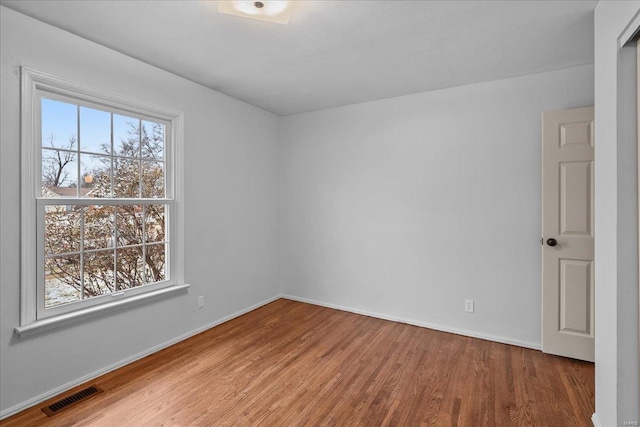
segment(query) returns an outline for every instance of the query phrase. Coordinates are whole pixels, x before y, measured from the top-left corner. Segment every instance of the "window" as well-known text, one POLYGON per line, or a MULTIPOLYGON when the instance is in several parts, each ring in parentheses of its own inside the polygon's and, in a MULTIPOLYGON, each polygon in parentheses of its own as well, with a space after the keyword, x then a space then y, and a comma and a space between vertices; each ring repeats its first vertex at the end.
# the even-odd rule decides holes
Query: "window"
POLYGON ((32 70, 23 69, 23 197, 22 304, 21 325, 23 330, 46 319, 67 319, 75 313, 83 314, 181 288, 181 216, 179 195, 181 148, 181 113, 157 107, 70 83, 32 70))

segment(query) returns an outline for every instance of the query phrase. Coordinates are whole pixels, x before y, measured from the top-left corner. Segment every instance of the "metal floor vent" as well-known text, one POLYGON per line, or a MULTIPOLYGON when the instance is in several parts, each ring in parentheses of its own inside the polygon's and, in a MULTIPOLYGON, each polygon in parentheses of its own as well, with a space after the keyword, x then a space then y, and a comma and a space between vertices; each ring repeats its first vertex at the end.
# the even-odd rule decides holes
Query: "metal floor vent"
POLYGON ((95 386, 91 386, 74 394, 66 397, 50 405, 48 405, 42 408, 43 412, 50 417, 73 405, 74 405, 92 396, 103 392, 103 390, 95 386))

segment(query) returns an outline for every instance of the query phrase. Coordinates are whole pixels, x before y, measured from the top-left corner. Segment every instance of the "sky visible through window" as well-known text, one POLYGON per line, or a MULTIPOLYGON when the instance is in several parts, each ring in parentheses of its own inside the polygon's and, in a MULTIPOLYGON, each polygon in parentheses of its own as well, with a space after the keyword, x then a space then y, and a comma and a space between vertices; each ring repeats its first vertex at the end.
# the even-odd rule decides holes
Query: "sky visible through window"
POLYGON ((157 145, 152 152, 140 146, 138 135, 139 130, 146 131, 146 135, 152 136, 159 128, 164 132, 164 125, 113 113, 113 153, 111 145, 111 116, 110 112, 50 99, 41 98, 41 125, 42 147, 53 150, 43 150, 43 160, 53 156, 64 156, 64 152, 59 152, 52 149, 77 151, 79 143, 80 156, 72 155, 64 168, 66 178, 54 184, 60 187, 76 187, 78 179, 110 164, 112 155, 119 156, 150 158, 162 161, 164 147, 157 145), (78 175, 78 160, 80 164, 80 177, 78 175))

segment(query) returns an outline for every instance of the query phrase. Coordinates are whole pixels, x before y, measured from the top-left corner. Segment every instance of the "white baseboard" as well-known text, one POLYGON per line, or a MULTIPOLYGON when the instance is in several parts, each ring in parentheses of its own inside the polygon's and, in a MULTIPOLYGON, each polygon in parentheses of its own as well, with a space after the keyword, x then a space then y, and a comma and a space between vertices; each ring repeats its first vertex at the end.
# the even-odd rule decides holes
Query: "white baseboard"
POLYGON ((536 350, 541 350, 540 344, 488 334, 472 331, 454 328, 422 321, 378 313, 335 304, 328 303, 310 299, 289 295, 280 295, 283 298, 311 304, 377 318, 426 328, 455 334, 465 336, 487 340, 536 350))
POLYGON ((603 427, 599 419, 599 418, 596 413, 594 413, 591 418, 592 422, 594 426, 595 427, 603 427))
POLYGON ((247 313, 281 298, 282 297, 278 295, 236 312, 213 322, 143 351, 81 377, 34 397, 4 410, 0 412, 0 420, 4 419, 21 411, 38 404, 65 391, 110 372, 143 358, 156 352, 180 342, 200 333, 226 322, 247 313))

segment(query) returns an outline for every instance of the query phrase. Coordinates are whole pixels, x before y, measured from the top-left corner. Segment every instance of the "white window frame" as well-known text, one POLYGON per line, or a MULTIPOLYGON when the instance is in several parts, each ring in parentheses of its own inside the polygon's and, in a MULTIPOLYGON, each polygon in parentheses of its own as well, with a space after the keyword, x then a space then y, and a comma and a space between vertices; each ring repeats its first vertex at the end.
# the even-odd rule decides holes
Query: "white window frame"
MULTIPOLYGON (((48 74, 22 67, 21 168, 21 280, 20 325, 15 331, 21 337, 57 327, 152 298, 183 291, 190 286, 184 283, 183 268, 183 218, 182 187, 183 113, 64 80, 48 74), (44 210, 41 195, 41 101, 43 97, 77 103, 81 105, 102 107, 103 109, 165 124, 167 132, 165 138, 165 164, 166 194, 164 199, 100 199, 100 204, 118 204, 124 201, 141 205, 151 203, 167 205, 169 209, 166 228, 168 260, 165 268, 169 276, 168 280, 86 300, 82 303, 47 309, 45 315, 43 288, 44 262, 43 249, 44 230, 43 217, 39 210, 44 210)), ((65 204, 97 204, 85 199, 65 199, 65 204)))

